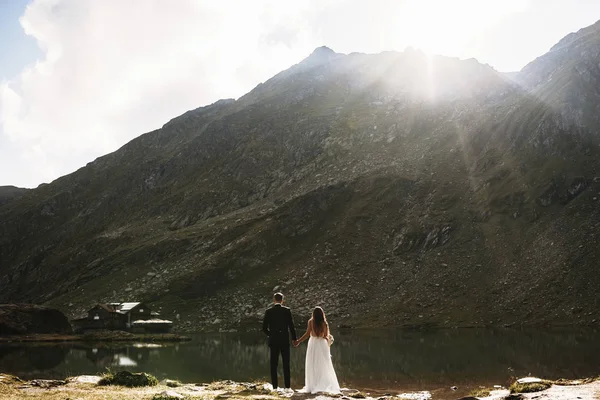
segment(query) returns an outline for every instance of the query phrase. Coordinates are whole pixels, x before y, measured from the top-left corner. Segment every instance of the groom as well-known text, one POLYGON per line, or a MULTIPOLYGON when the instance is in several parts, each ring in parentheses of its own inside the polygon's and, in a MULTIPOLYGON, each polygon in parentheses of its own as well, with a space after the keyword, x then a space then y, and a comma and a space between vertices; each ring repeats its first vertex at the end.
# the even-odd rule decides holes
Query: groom
POLYGON ((279 356, 280 352, 282 354, 285 388, 291 388, 290 377, 290 333, 294 342, 297 338, 290 308, 282 306, 284 296, 281 292, 274 295, 274 302, 273 306, 266 310, 263 322, 263 331, 268 337, 268 341, 270 349, 270 365, 272 384, 274 389, 278 389, 278 380, 277 371, 279 356))

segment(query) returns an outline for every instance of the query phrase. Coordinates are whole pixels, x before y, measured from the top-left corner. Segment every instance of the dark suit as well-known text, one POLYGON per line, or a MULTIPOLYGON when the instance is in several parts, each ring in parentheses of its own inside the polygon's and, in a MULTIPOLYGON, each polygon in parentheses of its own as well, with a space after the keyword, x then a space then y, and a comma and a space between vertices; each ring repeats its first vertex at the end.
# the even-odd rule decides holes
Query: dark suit
POLYGON ((267 335, 270 349, 270 364, 272 384, 274 388, 278 387, 277 367, 280 353, 282 357, 285 385, 286 388, 290 388, 290 333, 293 340, 297 339, 296 333, 290 308, 275 304, 265 312, 263 323, 263 332, 267 335))

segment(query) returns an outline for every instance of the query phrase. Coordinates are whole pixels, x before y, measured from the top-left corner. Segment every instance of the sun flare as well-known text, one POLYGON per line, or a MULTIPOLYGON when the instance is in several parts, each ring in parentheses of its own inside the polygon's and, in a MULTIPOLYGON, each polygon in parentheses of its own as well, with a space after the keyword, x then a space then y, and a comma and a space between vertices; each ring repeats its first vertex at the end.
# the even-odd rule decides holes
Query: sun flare
POLYGON ((476 0, 457 0, 453 1, 435 0, 410 0, 401 4, 398 10, 397 30, 396 34, 400 45, 411 46, 422 50, 428 53, 462 57, 467 56, 466 51, 470 44, 477 41, 479 35, 491 26, 499 23, 507 15, 524 10, 527 5, 528 0, 508 0, 501 3, 476 0))

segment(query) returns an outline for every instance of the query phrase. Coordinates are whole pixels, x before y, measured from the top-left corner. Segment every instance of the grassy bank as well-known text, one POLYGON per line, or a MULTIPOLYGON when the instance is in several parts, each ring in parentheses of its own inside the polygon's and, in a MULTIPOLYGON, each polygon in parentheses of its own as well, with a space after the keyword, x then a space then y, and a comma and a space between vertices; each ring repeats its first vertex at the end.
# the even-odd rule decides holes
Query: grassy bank
POLYGON ((61 381, 36 380, 25 382, 16 377, 0 374, 0 399, 5 400, 63 400, 67 399, 90 400, 170 400, 185 399, 189 400, 198 399, 208 400, 225 399, 250 399, 273 400, 285 397, 282 393, 270 390, 264 383, 253 383, 219 382, 208 384, 182 384, 176 381, 165 381, 158 383, 154 377, 148 379, 149 375, 145 374, 137 378, 131 376, 123 378, 113 375, 106 377, 76 377, 61 381), (119 379, 125 379, 126 386, 119 385, 119 379), (147 385, 138 386, 140 382, 147 385))
MULTIPOLYGON (((0 399, 5 400, 126 400, 192 400, 196 399, 209 400, 274 400, 288 398, 300 400, 314 399, 317 395, 273 391, 269 385, 263 382, 243 383, 228 381, 221 381, 208 384, 186 384, 171 380, 159 381, 151 375, 144 373, 131 373, 122 371, 117 373, 108 373, 102 376, 81 376, 60 380, 40 380, 24 381, 14 376, 0 374, 0 399)), ((530 382, 515 382, 509 389, 482 388, 461 399, 471 399, 506 400, 543 398, 547 400, 560 400, 571 399, 596 400, 600 391, 600 379, 591 379, 530 382)), ((319 399, 324 400, 335 398, 350 400, 354 399, 381 400, 406 399, 417 400, 457 399, 457 396, 437 391, 427 392, 371 394, 352 389, 343 389, 343 395, 319 395, 319 399)))

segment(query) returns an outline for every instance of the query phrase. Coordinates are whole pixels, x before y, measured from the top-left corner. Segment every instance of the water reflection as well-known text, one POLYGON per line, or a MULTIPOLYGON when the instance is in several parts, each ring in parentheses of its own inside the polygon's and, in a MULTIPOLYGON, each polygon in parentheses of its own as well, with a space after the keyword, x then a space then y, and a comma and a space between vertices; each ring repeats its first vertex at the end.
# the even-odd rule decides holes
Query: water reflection
POLYGON ((47 347, 41 347, 35 351, 31 351, 28 347, 22 347, 0 346, 0 371, 30 371, 33 373, 38 373, 43 374, 47 371, 56 368, 63 363, 69 352, 68 348, 55 346, 47 347))
MULTIPOLYGON (((600 334, 593 330, 524 331, 471 329, 467 330, 445 330, 428 332, 408 331, 338 332, 332 348, 332 357, 340 380, 345 386, 403 390, 432 389, 454 385, 470 386, 508 383, 512 376, 536 375, 551 378, 570 378, 600 375, 596 357, 600 350, 600 334)), ((134 344, 85 345, 5 346, 0 347, 0 371, 28 378, 59 378, 79 374, 95 374, 108 368, 150 372, 161 378, 179 379, 185 382, 205 382, 220 379, 247 380, 268 379, 268 349, 262 336, 258 333, 240 334, 196 335, 191 343, 156 345, 134 344)), ((305 347, 292 350, 293 386, 300 387, 303 382, 305 347)))

